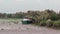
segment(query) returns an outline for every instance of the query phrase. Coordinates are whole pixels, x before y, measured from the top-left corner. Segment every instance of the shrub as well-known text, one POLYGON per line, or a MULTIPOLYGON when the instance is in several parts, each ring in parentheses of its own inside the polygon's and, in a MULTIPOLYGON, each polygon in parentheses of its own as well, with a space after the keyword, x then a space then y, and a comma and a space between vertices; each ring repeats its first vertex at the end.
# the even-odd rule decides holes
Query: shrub
POLYGON ((50 19, 56 21, 54 20, 59 20, 59 18, 57 14, 52 14, 50 18, 50 19))
POLYGON ((40 22, 40 26, 45 26, 46 24, 44 22, 40 22))
POLYGON ((41 22, 40 21, 40 26, 46 26, 46 19, 43 15, 43 18, 41 22))
POLYGON ((46 20, 42 20, 44 21, 40 22, 40 26, 46 26, 46 20))
POLYGON ((46 26, 48 27, 52 27, 53 25, 53 21, 49 20, 46 21, 46 26))
POLYGON ((60 19, 59 21, 55 21, 53 24, 53 27, 60 27, 60 19))

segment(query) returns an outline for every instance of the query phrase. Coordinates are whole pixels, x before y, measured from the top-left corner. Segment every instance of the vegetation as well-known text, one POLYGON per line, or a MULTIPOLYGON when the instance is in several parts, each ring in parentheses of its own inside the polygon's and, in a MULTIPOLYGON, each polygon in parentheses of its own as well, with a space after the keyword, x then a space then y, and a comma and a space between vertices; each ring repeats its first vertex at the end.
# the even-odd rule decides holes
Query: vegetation
POLYGON ((51 27, 60 27, 60 12, 58 13, 54 12, 56 11, 51 10, 47 9, 49 10, 39 11, 30 11, 30 10, 26 12, 20 12, 13 14, 0 13, 0 18, 21 18, 26 17, 34 19, 34 24, 36 24, 40 26, 44 26, 51 27))
POLYGON ((28 11, 25 16, 30 17, 28 18, 33 18, 35 20, 34 24, 36 24, 40 26, 44 26, 51 27, 60 27, 60 13, 56 13, 55 11, 51 10, 47 9, 49 10, 39 11, 28 11))
POLYGON ((53 23, 54 28, 55 27, 60 27, 60 20, 56 21, 53 23))
POLYGON ((54 22, 49 19, 49 20, 46 21, 46 26, 48 27, 52 27, 54 22))

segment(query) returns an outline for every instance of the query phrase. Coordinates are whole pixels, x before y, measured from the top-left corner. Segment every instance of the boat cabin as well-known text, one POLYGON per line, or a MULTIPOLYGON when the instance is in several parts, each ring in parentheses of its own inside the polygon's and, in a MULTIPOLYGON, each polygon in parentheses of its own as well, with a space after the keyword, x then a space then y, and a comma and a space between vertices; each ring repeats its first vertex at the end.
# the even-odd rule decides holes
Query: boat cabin
POLYGON ((29 24, 33 23, 33 20, 30 18, 25 17, 25 18, 22 19, 22 24, 29 24))

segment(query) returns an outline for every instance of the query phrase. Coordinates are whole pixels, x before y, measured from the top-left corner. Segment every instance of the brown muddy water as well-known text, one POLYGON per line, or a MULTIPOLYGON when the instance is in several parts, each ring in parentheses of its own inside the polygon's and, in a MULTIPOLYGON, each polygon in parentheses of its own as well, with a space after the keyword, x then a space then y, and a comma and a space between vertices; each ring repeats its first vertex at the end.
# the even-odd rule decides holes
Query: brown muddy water
POLYGON ((22 21, 18 21, 19 23, 17 24, 13 23, 17 21, 12 20, 0 20, 0 34, 60 34, 60 30, 57 30, 44 27, 39 27, 35 26, 28 24, 30 25, 25 25, 20 22, 22 21))

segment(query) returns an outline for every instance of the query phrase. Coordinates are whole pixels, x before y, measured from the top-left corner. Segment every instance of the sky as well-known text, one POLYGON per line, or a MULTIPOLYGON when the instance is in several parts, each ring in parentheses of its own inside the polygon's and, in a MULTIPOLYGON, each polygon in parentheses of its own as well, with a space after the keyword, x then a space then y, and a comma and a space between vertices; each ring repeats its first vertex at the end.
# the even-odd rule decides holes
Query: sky
POLYGON ((24 12, 28 10, 40 10, 51 9, 56 11, 57 13, 60 9, 60 0, 0 0, 0 13, 15 13, 20 11, 24 11, 24 12))

